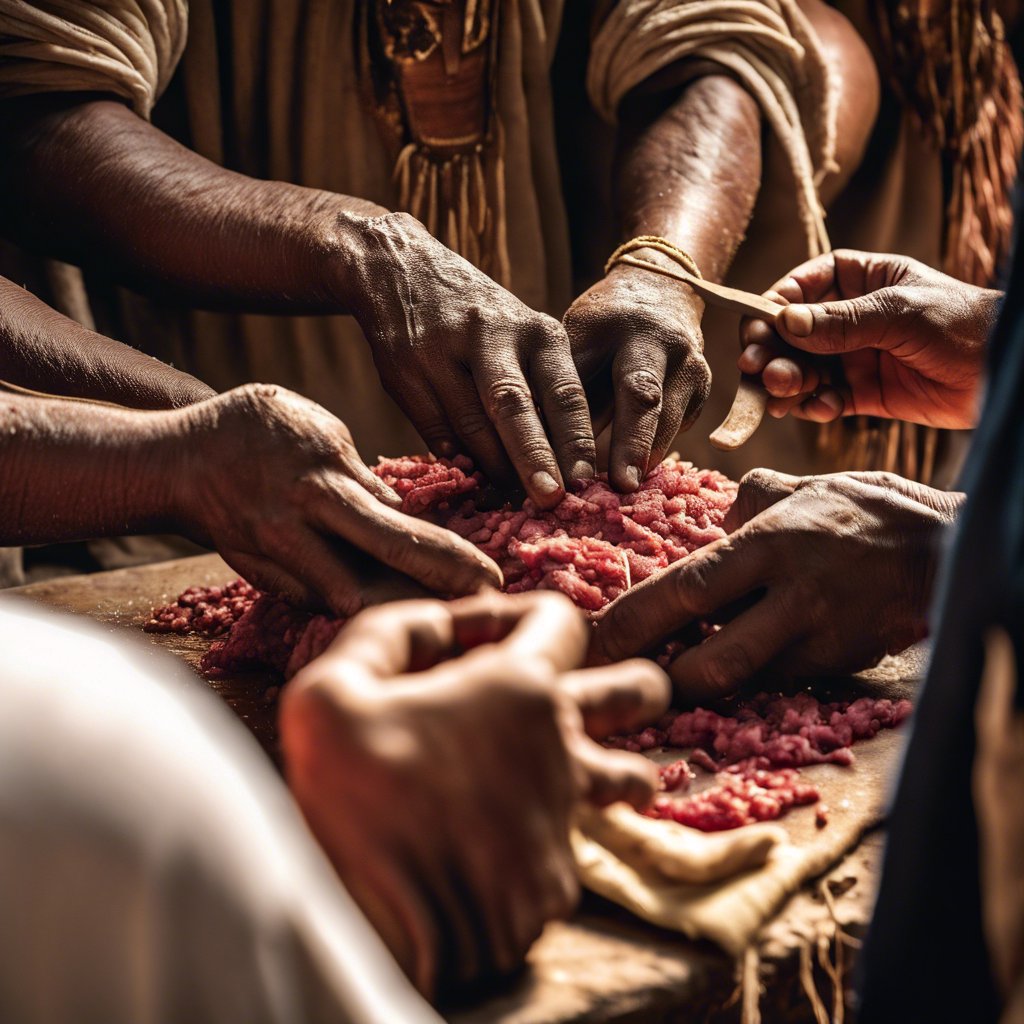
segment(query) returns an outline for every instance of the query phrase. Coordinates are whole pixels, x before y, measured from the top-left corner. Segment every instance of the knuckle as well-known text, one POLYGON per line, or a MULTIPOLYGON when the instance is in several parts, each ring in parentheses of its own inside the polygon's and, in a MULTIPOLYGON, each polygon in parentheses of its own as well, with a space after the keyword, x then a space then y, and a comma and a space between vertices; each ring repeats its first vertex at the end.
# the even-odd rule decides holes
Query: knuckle
POLYGON ((486 390, 486 398, 492 414, 495 418, 502 419, 516 418, 529 412, 533 407, 533 398, 525 382, 518 380, 500 379, 489 384, 486 390))
POLYGON ((586 402, 585 393, 581 383, 578 379, 564 379, 549 384, 546 390, 550 403, 557 411, 565 413, 575 412, 586 409, 586 402))
POLYGON ((620 384, 621 391, 626 399, 638 407, 645 410, 651 410, 660 406, 663 396, 662 383, 656 375, 648 370, 632 370, 622 378, 620 384))
POLYGON ((702 669, 702 680, 709 688, 719 692, 724 692, 732 689, 752 676, 755 670, 751 656, 745 648, 735 643, 725 643, 708 658, 702 669))
POLYGON ((457 433, 464 438, 470 438, 486 432, 490 429, 491 421, 482 410, 474 408, 464 408, 452 414, 452 423, 457 433))

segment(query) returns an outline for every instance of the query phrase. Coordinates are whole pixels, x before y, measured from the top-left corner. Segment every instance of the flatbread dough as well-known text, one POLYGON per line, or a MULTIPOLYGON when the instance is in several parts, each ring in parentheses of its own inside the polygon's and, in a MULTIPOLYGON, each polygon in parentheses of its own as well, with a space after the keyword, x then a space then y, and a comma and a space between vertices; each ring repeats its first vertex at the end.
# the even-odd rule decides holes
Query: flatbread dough
MULTIPOLYGON (((881 821, 904 741, 903 732, 889 729, 853 747, 856 759, 854 766, 816 765, 800 769, 803 780, 816 785, 829 812, 828 824, 819 829, 815 824, 815 805, 795 808, 773 825, 752 825, 722 833, 706 834, 671 822, 644 818, 623 805, 582 815, 572 838, 579 876, 586 887, 653 924, 681 932, 694 939, 709 939, 737 957, 750 945, 762 927, 803 883, 822 873, 858 842, 863 833, 881 821)), ((645 755, 662 764, 684 757, 684 751, 655 750, 645 755)))

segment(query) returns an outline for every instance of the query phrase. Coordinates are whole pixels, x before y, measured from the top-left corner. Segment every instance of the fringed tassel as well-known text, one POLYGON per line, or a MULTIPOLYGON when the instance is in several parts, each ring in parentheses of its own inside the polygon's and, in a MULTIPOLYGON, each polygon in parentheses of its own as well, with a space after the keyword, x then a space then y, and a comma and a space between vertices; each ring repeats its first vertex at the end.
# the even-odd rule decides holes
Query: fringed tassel
POLYGON ((943 270, 969 282, 984 286, 993 284, 1011 245, 1013 216, 1010 198, 1017 175, 1019 158, 1024 139, 1021 85, 1017 70, 1009 56, 1004 54, 996 88, 980 107, 977 120, 959 139, 954 165, 952 190, 946 213, 947 232, 943 257, 943 270))
POLYGON ((511 277, 507 235, 504 139, 499 123, 494 144, 441 158, 415 143, 405 146, 397 157, 393 175, 400 208, 419 219, 437 239, 507 288, 511 277))
POLYGON ((741 1024, 761 1024, 760 1001, 761 992, 760 971, 760 955, 756 945, 751 945, 744 952, 741 967, 741 1024))

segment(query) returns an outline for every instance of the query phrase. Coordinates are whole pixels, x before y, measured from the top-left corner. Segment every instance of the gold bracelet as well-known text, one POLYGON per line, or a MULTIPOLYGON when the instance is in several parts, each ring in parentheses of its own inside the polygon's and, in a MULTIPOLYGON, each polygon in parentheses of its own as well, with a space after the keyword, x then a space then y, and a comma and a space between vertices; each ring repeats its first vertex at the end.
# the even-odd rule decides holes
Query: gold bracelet
POLYGON ((686 251, 660 236, 643 235, 635 237, 619 246, 608 259, 605 265, 606 274, 618 263, 639 266, 658 272, 664 273, 664 268, 654 262, 630 255, 640 249, 652 249, 670 257, 690 277, 702 280, 702 275, 696 262, 686 251))

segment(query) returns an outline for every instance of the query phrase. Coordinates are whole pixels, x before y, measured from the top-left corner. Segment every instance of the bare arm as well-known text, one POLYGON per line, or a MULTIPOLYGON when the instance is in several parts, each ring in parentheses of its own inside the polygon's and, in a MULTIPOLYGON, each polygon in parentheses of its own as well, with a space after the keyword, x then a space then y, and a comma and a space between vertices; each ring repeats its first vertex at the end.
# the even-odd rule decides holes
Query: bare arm
POLYGON ((123 411, 89 404, 30 398, 0 392, 0 545, 34 544, 120 534, 173 531, 177 529, 173 502, 174 476, 170 466, 176 413, 123 411))
MULTIPOLYGON (((614 187, 622 240, 645 234, 665 236, 694 257, 705 278, 723 279, 747 230, 763 180, 787 189, 789 172, 773 146, 762 147, 762 119, 758 105, 745 89, 715 65, 694 60, 671 65, 646 81, 622 102, 614 187)), ((689 427, 697 417, 709 391, 710 380, 700 328, 704 302, 677 284, 638 268, 619 265, 574 303, 564 321, 599 424, 612 420, 611 477, 618 488, 632 490, 647 467, 663 457, 680 426, 689 427)), ((851 71, 839 105, 840 162, 855 165, 873 119, 877 96, 861 80, 870 55, 849 23, 818 0, 807 0, 801 5, 821 36, 829 60, 851 71)), ((668 258, 646 249, 643 257, 670 264, 668 258)), ((826 193, 838 186, 826 181, 826 193)))
POLYGON ((10 232, 23 244, 82 265, 106 268, 112 275, 146 291, 160 290, 195 304, 248 311, 305 312, 348 312, 345 286, 350 268, 341 267, 365 219, 388 212, 364 201, 280 182, 258 180, 231 172, 187 149, 116 101, 71 95, 30 97, 9 102, 2 108, 11 127, 1 144, 5 158, 3 215, 10 232))
POLYGON ((200 381, 128 346, 90 331, 54 310, 30 293, 7 280, 0 278, 0 379, 16 385, 53 394, 98 399, 140 409, 178 408, 211 397, 215 392, 200 381))
POLYGON ((0 142, 0 210, 10 232, 23 243, 86 265, 98 266, 147 293, 163 292, 195 305, 255 312, 352 313, 368 339, 383 382, 437 455, 467 452, 496 483, 518 476, 532 498, 544 507, 558 503, 565 481, 593 476, 595 457, 587 405, 561 324, 529 308, 429 234, 420 222, 359 199, 233 173, 184 148, 117 102, 80 96, 15 100, 0 109, 11 129, 0 142))

